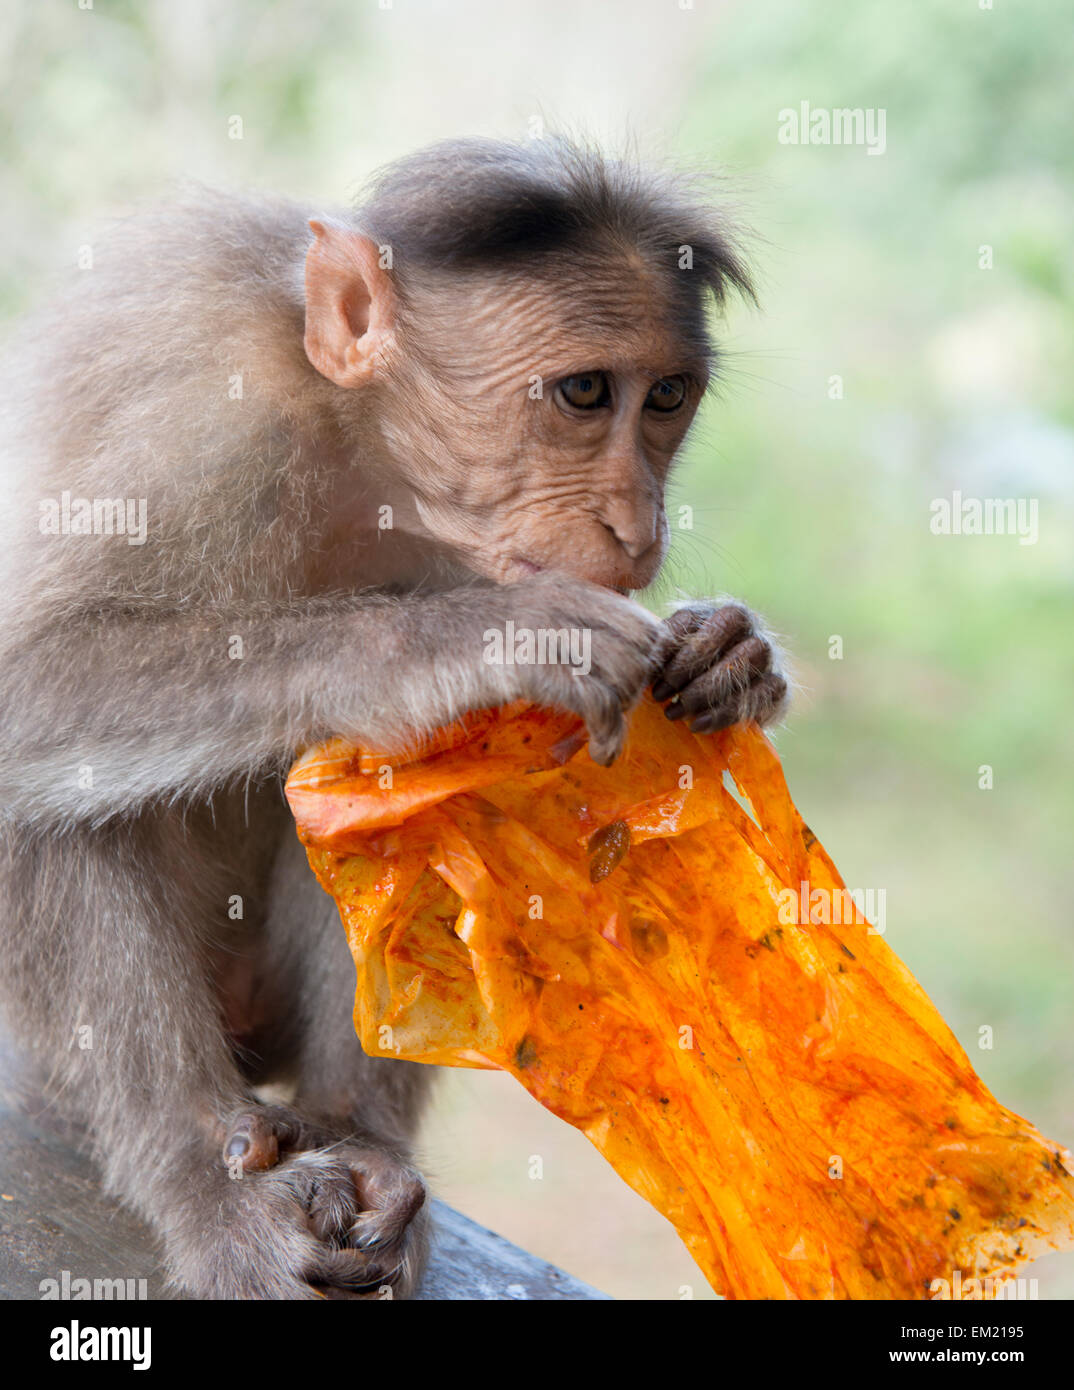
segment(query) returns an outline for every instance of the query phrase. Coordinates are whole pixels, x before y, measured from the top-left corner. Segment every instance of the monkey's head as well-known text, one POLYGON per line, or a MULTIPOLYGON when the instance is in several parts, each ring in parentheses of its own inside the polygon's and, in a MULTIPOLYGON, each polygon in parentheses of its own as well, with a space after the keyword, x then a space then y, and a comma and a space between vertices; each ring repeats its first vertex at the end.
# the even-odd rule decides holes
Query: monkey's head
POLYGON ((418 523, 471 570, 502 583, 548 568, 626 591, 646 587, 660 568, 669 541, 664 499, 669 471, 713 373, 715 353, 704 323, 709 295, 720 304, 731 286, 751 295, 748 273, 719 219, 680 177, 644 172, 555 140, 520 147, 479 140, 435 146, 382 173, 352 226, 315 222, 306 268, 306 352, 315 369, 348 394, 350 404, 377 422, 381 447, 412 491, 418 523))

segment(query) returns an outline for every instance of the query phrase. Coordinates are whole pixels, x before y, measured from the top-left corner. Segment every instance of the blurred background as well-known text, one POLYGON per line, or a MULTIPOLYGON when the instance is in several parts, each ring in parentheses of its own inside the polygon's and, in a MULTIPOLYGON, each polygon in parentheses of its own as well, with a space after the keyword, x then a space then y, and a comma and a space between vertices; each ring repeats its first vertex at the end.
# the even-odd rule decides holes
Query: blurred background
MULTIPOLYGON (((285 0, 24 0, 0 8, 3 105, 0 135, 0 312, 7 319, 38 298, 92 237, 94 222, 185 178, 285 192, 327 206, 351 196, 373 167, 426 141, 466 133, 531 138, 545 123, 720 170, 751 227, 763 312, 734 306, 718 332, 725 347, 724 377, 693 438, 671 501, 693 508, 694 530, 679 532, 663 592, 736 593, 765 614, 793 650, 802 693, 779 744, 793 796, 850 883, 886 889, 887 940, 919 977, 997 1098, 1058 1140, 1074 1146, 1074 950, 1070 882, 1074 820, 1074 529, 1074 145, 1069 138, 1074 26, 1048 0, 891 3, 680 0, 285 0), (1039 537, 932 535, 930 502, 962 495, 1037 500, 1039 537), (884 109, 887 148, 779 143, 780 111, 812 106, 884 109)), ((438 1196, 616 1297, 710 1296, 669 1225, 626 1188, 582 1137, 545 1113, 506 1075, 447 1072, 423 1136, 425 1165, 438 1196), (530 1155, 542 1156, 544 1178, 531 1181, 530 1155)), ((1074 1297, 1074 1256, 1052 1256, 1027 1269, 1044 1297, 1074 1297)))

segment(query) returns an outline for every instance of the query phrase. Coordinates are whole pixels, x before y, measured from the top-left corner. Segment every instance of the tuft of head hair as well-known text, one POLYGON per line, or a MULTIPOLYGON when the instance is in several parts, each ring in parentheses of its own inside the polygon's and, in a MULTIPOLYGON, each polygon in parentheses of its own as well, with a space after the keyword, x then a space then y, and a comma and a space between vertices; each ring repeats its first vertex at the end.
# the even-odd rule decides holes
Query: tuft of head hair
POLYGON ((691 288, 709 291, 719 306, 733 289, 752 301, 756 296, 739 241, 728 216, 704 196, 696 180, 683 173, 605 156, 594 148, 555 135, 523 144, 475 138, 439 142, 385 167, 374 176, 356 211, 364 232, 393 249, 393 263, 405 282, 407 268, 431 273, 497 269, 538 271, 543 263, 584 265, 595 258, 610 259, 638 254, 657 272, 677 273, 686 247, 690 248, 691 288))

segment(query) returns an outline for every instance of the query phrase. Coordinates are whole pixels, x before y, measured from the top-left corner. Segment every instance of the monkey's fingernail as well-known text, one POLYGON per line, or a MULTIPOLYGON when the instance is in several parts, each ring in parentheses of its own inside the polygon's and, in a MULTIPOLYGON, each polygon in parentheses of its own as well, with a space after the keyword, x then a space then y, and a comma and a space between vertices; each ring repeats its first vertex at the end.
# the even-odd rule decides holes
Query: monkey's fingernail
POLYGON ((670 698, 674 693, 674 689, 666 680, 662 678, 652 685, 651 691, 653 698, 657 701, 661 702, 670 698))
POLYGON ((690 728, 691 732, 697 734, 718 732, 733 725, 736 721, 736 715, 734 711, 718 713, 709 713, 700 716, 691 723, 690 728))
POLYGON ((674 721, 685 717, 687 712, 682 703, 677 700, 666 707, 665 715, 668 720, 674 721))

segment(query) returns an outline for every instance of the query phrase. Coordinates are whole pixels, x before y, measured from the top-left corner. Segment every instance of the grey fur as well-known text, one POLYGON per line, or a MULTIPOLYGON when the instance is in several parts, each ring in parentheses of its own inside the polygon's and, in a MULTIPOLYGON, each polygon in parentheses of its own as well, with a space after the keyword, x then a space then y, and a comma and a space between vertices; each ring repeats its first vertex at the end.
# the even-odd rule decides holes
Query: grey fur
MULTIPOLYGON (((376 392, 343 392, 315 372, 304 354, 302 269, 312 208, 200 192, 116 226, 97 245, 95 263, 22 332, 7 352, 2 463, 6 502, 0 548, 0 883, 3 895, 2 995, 11 1024, 49 1073, 57 1101, 89 1120, 108 1184, 161 1231, 174 1279, 208 1297, 309 1297, 311 1281, 353 1287, 366 1258, 333 1246, 380 1250, 369 1273, 406 1291, 420 1270, 424 1226, 412 1214, 409 1145, 427 1078, 424 1068, 363 1057, 349 1022, 353 973, 334 908, 308 872, 281 794, 281 776, 300 747, 332 733, 394 747, 469 710, 524 697, 571 708, 587 719, 596 756, 615 756, 626 710, 647 680, 659 643, 659 622, 622 595, 552 572, 502 586, 477 577, 431 537, 399 536, 395 569, 341 586, 311 580, 309 557, 330 547, 333 490, 349 469, 376 500, 409 505, 380 425, 376 392), (219 1149, 235 1116, 256 1107, 252 1085, 275 1077, 296 1088, 291 1127, 314 1157, 290 1157, 266 1172, 229 1179, 219 1149), (512 619, 520 626, 591 629, 595 669, 583 679, 559 667, 491 667, 480 662, 482 631, 512 619), (39 501, 67 492, 77 497, 147 499, 148 540, 39 533, 39 501), (248 959, 255 1023, 237 1051, 221 1022, 220 982, 248 959), (350 1170, 375 1188, 364 1215, 353 1208, 350 1170), (327 1245, 306 1228, 318 1201, 327 1245), (239 374, 243 399, 228 397, 239 374)), ((519 231, 494 191, 525 212, 525 177, 545 190, 552 251, 596 228, 665 256, 688 214, 671 206, 665 176, 646 186, 587 155, 472 146, 433 153, 381 179, 367 208, 336 216, 400 241, 403 298, 426 274, 466 273, 483 237, 489 257, 519 231), (458 195, 439 204, 418 186, 433 174, 458 195), (480 186, 489 196, 471 209, 462 197, 480 186)), ((749 285, 737 252, 690 213, 708 289, 749 285)))

